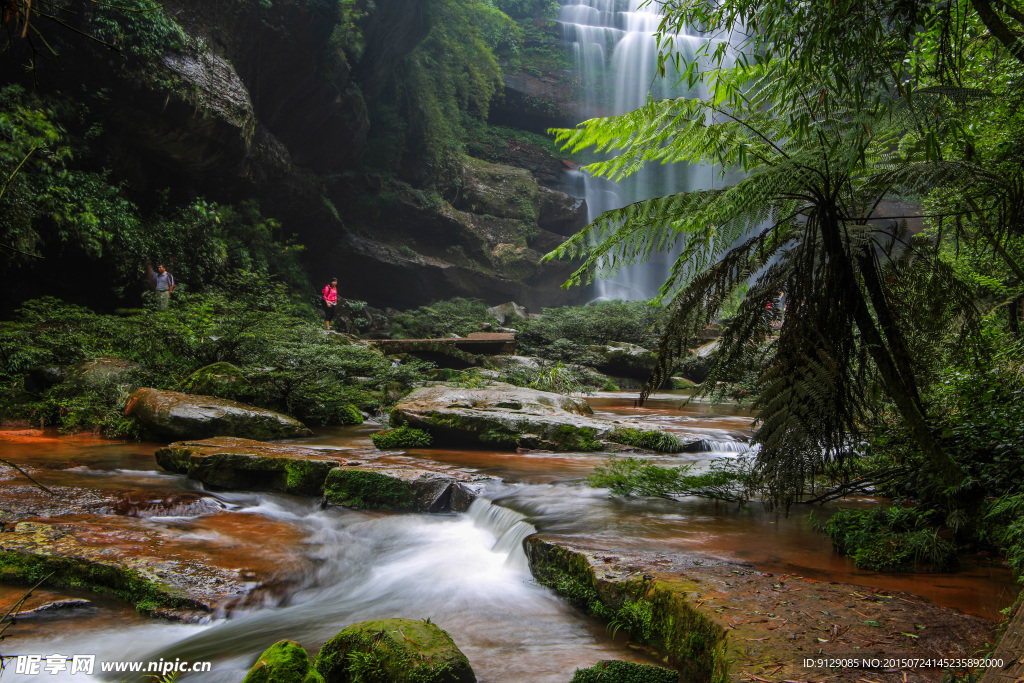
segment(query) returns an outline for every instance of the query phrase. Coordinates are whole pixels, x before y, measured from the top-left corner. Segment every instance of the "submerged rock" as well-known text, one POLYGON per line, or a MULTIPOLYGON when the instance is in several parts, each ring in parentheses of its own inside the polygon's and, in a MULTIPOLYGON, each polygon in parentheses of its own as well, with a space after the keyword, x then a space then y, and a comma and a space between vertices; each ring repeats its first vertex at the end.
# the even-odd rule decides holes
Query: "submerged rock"
POLYGON ((431 432, 438 441, 484 444, 491 448, 511 449, 522 448, 564 451, 594 451, 607 447, 601 442, 616 430, 628 427, 644 432, 661 430, 638 423, 614 422, 593 418, 591 409, 584 399, 493 382, 488 387, 472 389, 443 385, 417 389, 397 405, 392 412, 392 422, 397 425, 404 424, 431 432))
POLYGON ((296 419, 276 412, 221 398, 146 388, 140 388, 129 397, 125 414, 136 419, 147 431, 166 438, 193 439, 221 436, 230 436, 257 439, 279 439, 311 436, 312 432, 296 419))
POLYGON ((242 683, 323 683, 324 679, 315 669, 309 659, 307 652, 295 641, 283 640, 276 643, 262 653, 256 663, 251 667, 242 683))
POLYGON ((157 462, 165 469, 211 485, 230 489, 273 490, 302 495, 320 495, 329 472, 344 462, 332 451, 305 448, 287 444, 272 444, 249 439, 217 437, 205 440, 176 442, 156 451, 157 462))
POLYGON ((406 619, 384 619, 362 622, 348 627, 324 644, 317 657, 316 669, 323 677, 326 683, 352 683, 359 681, 402 683, 474 683, 476 678, 465 655, 459 650, 447 632, 427 620, 421 621, 406 619), (375 672, 366 677, 367 669, 375 672))

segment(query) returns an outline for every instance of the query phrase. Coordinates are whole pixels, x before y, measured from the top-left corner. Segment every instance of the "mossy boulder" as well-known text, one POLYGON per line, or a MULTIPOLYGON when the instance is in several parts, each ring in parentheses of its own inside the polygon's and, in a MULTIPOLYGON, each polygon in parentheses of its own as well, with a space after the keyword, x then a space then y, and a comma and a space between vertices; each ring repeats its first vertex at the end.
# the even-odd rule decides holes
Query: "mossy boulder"
POLYGON ((594 418, 590 408, 584 399, 494 382, 485 387, 473 388, 439 385, 417 389, 395 406, 391 416, 393 424, 410 426, 430 432, 438 443, 484 445, 488 448, 513 450, 519 448, 583 452, 604 449, 604 442, 615 429, 631 428, 640 432, 660 432, 655 426, 638 423, 614 422, 594 418))
POLYGON ((539 186, 528 170, 500 164, 495 164, 467 156, 465 160, 462 191, 455 203, 456 207, 480 214, 503 218, 512 218, 536 222, 540 212, 539 186))
POLYGON ((156 451, 157 463, 165 469, 214 486, 230 489, 273 490, 302 495, 320 495, 329 472, 344 462, 330 451, 305 448, 288 444, 275 444, 246 439, 227 437, 218 437, 204 440, 176 442, 156 451))
POLYGON ((333 469, 329 472, 324 488, 325 500, 330 504, 369 509, 387 509, 401 511, 439 512, 466 511, 477 494, 471 476, 458 473, 445 473, 412 468, 395 468, 381 469, 370 467, 346 466, 333 469))
POLYGON ((651 665, 614 660, 603 660, 594 666, 584 669, 577 669, 570 683, 679 683, 679 673, 673 670, 651 665))
POLYGON ((66 381, 84 390, 95 390, 112 384, 117 386, 127 394, 133 387, 133 383, 137 381, 141 367, 137 362, 113 357, 98 357, 77 363, 67 371, 66 381))
POLYGON ((241 370, 236 366, 227 362, 217 362, 198 369, 182 382, 180 388, 184 393, 213 396, 233 399, 242 398, 251 394, 251 386, 241 370))
POLYGON ((125 415, 138 421, 144 429, 154 435, 171 439, 199 439, 222 436, 267 440, 311 436, 312 432, 296 419, 276 412, 221 398, 140 387, 128 398, 125 415))
POLYGON ((276 643, 262 653, 257 661, 251 668, 242 683, 323 683, 324 679, 314 668, 304 648, 294 641, 283 640, 276 643))
POLYGON ((596 359, 595 367, 602 372, 615 376, 646 380, 654 367, 657 359, 657 354, 647 349, 637 345, 625 342, 612 342, 602 345, 592 345, 587 348, 596 359))
POLYGON ((455 683, 475 683, 476 678, 465 655, 459 650, 447 632, 428 621, 418 621, 406 619, 385 619, 363 622, 347 627, 324 645, 317 656, 316 669, 327 683, 455 683))
POLYGON ((378 432, 370 436, 371 440, 376 448, 383 450, 393 449, 427 447, 432 443, 432 436, 427 432, 421 430, 403 426, 392 430, 378 432))

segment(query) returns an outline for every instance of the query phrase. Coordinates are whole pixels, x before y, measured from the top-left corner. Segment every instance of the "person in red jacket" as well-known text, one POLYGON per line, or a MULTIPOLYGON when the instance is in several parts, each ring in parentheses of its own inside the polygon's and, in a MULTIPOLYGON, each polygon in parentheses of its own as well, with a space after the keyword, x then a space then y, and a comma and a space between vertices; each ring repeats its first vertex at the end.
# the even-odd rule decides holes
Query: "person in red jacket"
POLYGON ((334 316, 337 303, 337 278, 332 278, 328 285, 325 286, 322 293, 325 310, 325 315, 326 329, 331 330, 331 322, 334 316))

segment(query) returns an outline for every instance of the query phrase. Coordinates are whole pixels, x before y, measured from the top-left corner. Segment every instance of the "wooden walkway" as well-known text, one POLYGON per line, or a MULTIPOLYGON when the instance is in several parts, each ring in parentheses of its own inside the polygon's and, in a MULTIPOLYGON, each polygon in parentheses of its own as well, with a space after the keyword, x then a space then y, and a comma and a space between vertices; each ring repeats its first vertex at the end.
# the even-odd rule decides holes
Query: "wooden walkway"
POLYGON ((1003 667, 994 667, 986 669, 980 683, 1024 683, 1024 608, 1019 601, 1016 606, 1016 610, 1009 623, 1004 634, 990 658, 997 660, 1002 659, 1003 667))

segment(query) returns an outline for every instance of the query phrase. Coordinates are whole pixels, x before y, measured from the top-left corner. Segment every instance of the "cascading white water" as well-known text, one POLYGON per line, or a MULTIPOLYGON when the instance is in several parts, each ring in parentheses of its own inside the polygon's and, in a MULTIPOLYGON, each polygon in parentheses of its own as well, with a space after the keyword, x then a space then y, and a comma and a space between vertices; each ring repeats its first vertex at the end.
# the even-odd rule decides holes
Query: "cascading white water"
MULTIPOLYGON (((655 33, 661 20, 660 3, 641 0, 564 0, 558 15, 565 39, 572 44, 581 84, 580 119, 624 113, 642 106, 649 95, 655 98, 699 96, 701 92, 674 85, 676 80, 671 72, 664 78, 657 76, 657 42, 655 33)), ((585 197, 588 205, 588 222, 607 211, 641 200, 678 192, 711 187, 714 181, 712 166, 657 165, 642 170, 626 180, 614 183, 579 173, 573 173, 574 192, 585 197)), ((622 270, 615 278, 596 282, 596 296, 600 298, 636 300, 653 298, 668 275, 676 253, 655 254, 648 262, 622 270)), ((675 48, 690 58, 706 39, 697 35, 673 35, 675 48)))
POLYGON ((499 506, 484 498, 478 498, 471 505, 467 513, 476 526, 490 531, 497 539, 491 549, 495 552, 507 554, 506 565, 520 571, 529 572, 529 564, 523 549, 523 539, 536 532, 534 526, 527 522, 525 516, 513 510, 499 506))

